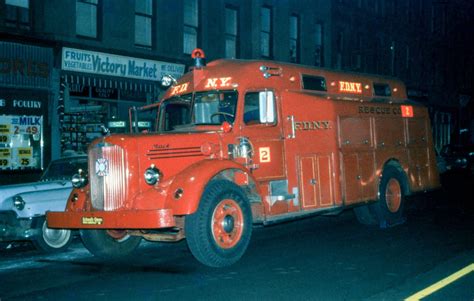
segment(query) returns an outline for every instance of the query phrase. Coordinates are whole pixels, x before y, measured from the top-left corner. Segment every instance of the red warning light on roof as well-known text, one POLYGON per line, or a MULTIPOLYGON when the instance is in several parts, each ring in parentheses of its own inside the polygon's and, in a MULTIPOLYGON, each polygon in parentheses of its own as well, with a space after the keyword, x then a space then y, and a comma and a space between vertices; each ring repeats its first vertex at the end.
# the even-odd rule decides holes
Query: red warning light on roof
POLYGON ((402 105, 401 107, 401 111, 402 117, 406 117, 410 118, 415 116, 414 115, 413 107, 409 105, 402 105))
POLYGON ((205 54, 203 50, 199 48, 195 48, 192 52, 191 56, 193 59, 200 58, 204 59, 205 58, 205 54))

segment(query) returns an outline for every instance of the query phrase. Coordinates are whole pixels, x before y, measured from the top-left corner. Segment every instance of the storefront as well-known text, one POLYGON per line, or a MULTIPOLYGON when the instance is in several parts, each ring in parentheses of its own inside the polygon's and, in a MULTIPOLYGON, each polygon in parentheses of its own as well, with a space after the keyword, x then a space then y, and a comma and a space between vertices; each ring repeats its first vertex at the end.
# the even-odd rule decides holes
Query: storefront
POLYGON ((178 79, 184 72, 185 65, 117 55, 99 52, 65 47, 61 52, 62 57, 61 64, 61 86, 59 108, 59 113, 61 145, 61 152, 72 150, 79 152, 85 152, 89 143, 95 138, 101 136, 103 125, 113 132, 125 132, 128 128, 128 109, 133 106, 140 106, 157 101, 161 91, 160 79, 164 75, 170 75, 178 79))
POLYGON ((51 96, 53 56, 53 52, 51 48, 0 41, 0 185, 21 182, 37 180, 41 172, 49 161, 51 152, 51 129, 49 104, 51 96))

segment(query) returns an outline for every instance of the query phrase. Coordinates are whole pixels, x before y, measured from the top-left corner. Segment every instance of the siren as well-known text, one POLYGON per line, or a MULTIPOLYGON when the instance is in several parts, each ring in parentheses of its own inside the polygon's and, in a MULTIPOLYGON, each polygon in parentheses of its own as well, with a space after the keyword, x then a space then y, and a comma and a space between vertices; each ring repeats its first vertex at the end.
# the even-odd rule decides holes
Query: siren
POLYGON ((203 50, 199 48, 195 48, 192 52, 191 57, 195 60, 195 64, 194 65, 196 69, 199 69, 205 66, 206 66, 205 58, 205 54, 203 50))

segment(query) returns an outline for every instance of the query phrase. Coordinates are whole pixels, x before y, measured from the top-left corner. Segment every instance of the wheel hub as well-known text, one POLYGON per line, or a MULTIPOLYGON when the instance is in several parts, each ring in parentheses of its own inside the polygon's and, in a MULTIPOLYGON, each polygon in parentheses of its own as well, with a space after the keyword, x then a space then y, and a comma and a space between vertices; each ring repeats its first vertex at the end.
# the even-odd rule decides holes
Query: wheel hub
POLYGON ((234 227, 234 218, 232 216, 228 215, 227 216, 226 215, 222 221, 222 227, 226 233, 231 233, 233 231, 234 227))
POLYGON ((244 219, 242 210, 235 200, 231 199, 223 199, 216 207, 212 216, 211 229, 214 240, 217 245, 224 249, 229 249, 237 245, 241 238, 244 230, 244 219))
POLYGON ((386 189, 385 196, 387 207, 388 208, 390 212, 395 213, 400 209, 402 198, 402 191, 399 182, 395 179, 390 179, 387 185, 386 189))

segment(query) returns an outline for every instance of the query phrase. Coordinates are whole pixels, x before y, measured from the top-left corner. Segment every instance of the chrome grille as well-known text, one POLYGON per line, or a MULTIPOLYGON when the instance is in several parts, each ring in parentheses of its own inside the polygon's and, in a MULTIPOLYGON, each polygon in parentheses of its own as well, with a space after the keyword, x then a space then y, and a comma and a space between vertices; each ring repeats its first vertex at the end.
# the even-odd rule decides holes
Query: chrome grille
POLYGON ((124 206, 128 191, 126 158, 124 150, 120 147, 115 145, 106 145, 92 149, 89 153, 89 167, 91 195, 92 206, 96 209, 110 211, 121 208, 124 206))

